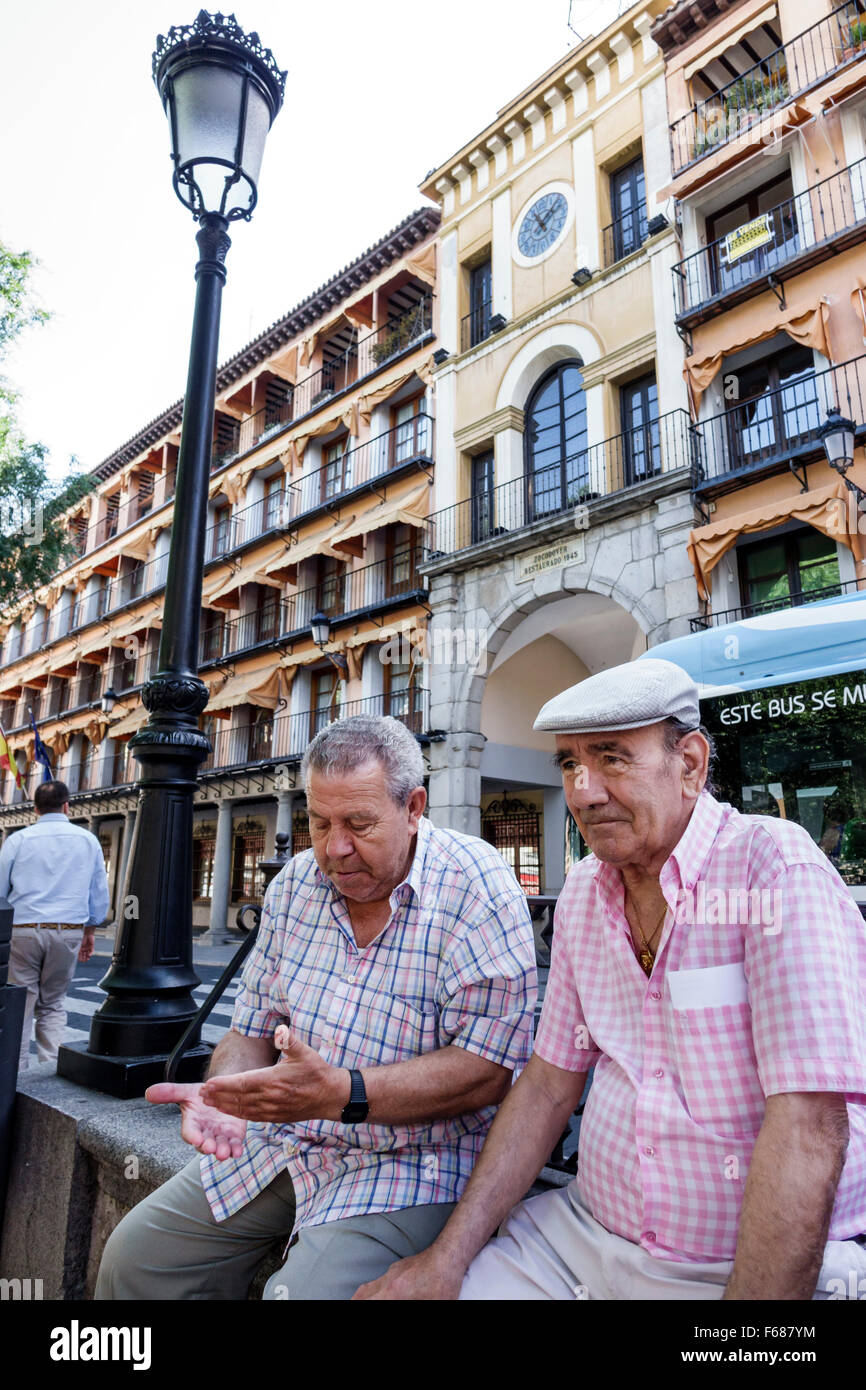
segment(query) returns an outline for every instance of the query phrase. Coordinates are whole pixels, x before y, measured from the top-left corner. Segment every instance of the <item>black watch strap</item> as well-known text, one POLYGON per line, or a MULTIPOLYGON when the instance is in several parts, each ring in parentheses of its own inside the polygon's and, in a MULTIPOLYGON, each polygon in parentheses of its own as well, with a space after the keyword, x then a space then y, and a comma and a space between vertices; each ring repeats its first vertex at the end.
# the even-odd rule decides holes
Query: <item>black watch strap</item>
POLYGON ((357 1070, 350 1070, 351 1084, 350 1098, 341 1115, 341 1121, 345 1124, 354 1124, 363 1123, 367 1118, 369 1108, 365 1086, 361 1072, 357 1070))

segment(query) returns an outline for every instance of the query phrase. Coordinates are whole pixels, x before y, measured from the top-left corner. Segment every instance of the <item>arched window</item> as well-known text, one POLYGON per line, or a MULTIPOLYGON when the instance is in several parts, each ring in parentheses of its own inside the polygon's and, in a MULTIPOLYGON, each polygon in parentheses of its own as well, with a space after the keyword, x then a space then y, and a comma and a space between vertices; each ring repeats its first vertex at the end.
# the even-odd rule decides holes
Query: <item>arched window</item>
POLYGON ((525 442, 528 513, 530 521, 564 510, 583 499, 588 489, 588 466, 585 393, 579 363, 571 361, 560 364, 542 378, 530 397, 525 411, 525 442))

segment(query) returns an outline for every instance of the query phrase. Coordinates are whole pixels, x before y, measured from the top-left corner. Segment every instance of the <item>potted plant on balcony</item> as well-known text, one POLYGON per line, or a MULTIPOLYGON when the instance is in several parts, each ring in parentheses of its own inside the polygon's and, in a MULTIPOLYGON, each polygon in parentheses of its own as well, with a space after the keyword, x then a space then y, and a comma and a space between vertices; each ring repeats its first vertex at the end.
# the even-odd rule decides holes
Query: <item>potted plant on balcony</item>
POLYGON ((372 345, 372 356, 376 365, 380 365, 407 348, 422 336, 425 330, 421 304, 397 318, 388 322, 378 342, 372 345))
POLYGON ((854 57, 863 47, 866 42, 866 20, 861 20, 847 25, 847 34, 843 39, 843 44, 840 61, 844 63, 854 57))

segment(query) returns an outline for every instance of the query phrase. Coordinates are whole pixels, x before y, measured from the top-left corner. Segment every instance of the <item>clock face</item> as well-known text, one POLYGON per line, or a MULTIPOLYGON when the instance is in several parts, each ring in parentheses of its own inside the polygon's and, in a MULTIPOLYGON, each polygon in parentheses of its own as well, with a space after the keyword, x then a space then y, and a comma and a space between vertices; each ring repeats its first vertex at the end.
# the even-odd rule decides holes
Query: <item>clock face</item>
POLYGON ((532 204, 524 216, 518 232, 517 245, 519 252, 528 259, 538 258, 546 253, 559 239, 568 218, 569 208, 568 201, 562 192, 552 191, 543 195, 532 204))

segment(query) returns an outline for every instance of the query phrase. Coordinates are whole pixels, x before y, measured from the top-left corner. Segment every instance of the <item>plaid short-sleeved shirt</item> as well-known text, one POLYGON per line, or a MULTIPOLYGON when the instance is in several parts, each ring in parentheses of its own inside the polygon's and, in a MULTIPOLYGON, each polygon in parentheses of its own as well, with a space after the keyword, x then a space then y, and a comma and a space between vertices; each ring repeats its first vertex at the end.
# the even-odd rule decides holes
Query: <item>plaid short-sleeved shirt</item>
POLYGON ((704 793, 659 878, 669 908, 652 974, 648 979, 636 958, 624 910, 624 890, 620 871, 589 856, 572 869, 557 905, 552 964, 535 1048, 543 1059, 568 1071, 596 1068, 580 1132, 577 1184, 582 1198, 599 1222, 660 1258, 688 1262, 734 1259, 744 1184, 769 1095, 788 1092, 835 1092, 847 1096, 851 1139, 833 1210, 829 1239, 848 1239, 866 1231, 866 925, 843 882, 804 829, 784 820, 741 814, 704 793))
MULTIPOLYGON (((392 917, 384 932, 361 951, 356 944, 344 898, 320 871, 310 850, 292 859, 267 891, 258 939, 245 967, 233 1015, 232 1029, 249 1037, 271 1036, 278 1025, 289 1020, 300 1039, 336 1067, 363 1069, 405 1061, 452 1044, 513 1070, 523 1069, 531 1052, 536 983, 534 938, 525 896, 500 854, 484 841, 435 827, 422 817, 410 872, 391 895, 392 917)), ((289 1125, 248 1123, 244 1155, 237 1160, 202 1159, 202 1179, 214 1216, 220 1222, 247 1203, 285 1168, 291 1174, 296 1200, 296 1228, 365 1214, 456 1201, 465 1186, 496 1109, 486 1109, 427 1124, 346 1126, 322 1119, 289 1125)))

